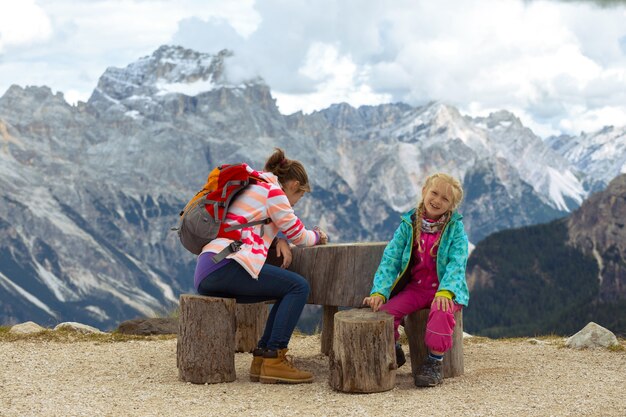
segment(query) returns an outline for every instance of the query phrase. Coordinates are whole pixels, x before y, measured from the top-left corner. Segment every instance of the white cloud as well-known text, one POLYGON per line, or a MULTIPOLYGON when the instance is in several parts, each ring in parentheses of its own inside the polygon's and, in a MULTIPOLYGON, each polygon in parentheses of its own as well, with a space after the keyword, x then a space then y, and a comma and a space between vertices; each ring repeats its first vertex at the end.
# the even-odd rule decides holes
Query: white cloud
POLYGON ((509 109, 538 133, 600 129, 603 123, 623 125, 626 108, 626 5, 598 8, 591 2, 471 0, 386 0, 316 0, 205 1, 79 0, 29 0, 18 3, 39 12, 12 19, 15 27, 46 27, 32 24, 37 15, 49 20, 47 32, 28 32, 21 44, 0 37, 0 94, 13 82, 21 85, 44 84, 66 93, 67 100, 86 99, 107 66, 124 66, 142 56, 148 55, 162 44, 173 43, 212 54, 227 47, 236 53, 228 62, 227 73, 233 83, 259 75, 265 79, 285 114, 301 109, 308 112, 342 101, 356 106, 399 100, 415 105, 434 100, 446 102, 477 116, 489 110, 509 109))
POLYGON ((14 46, 24 46, 29 44, 47 40, 50 36, 52 31, 50 21, 46 13, 42 8, 35 4, 34 0, 22 0, 18 2, 14 1, 0 0, 0 54, 5 47, 14 46))
POLYGON ((252 8, 253 1, 195 0, 170 1, 164 0, 145 1, 141 0, 40 0, 37 5, 31 0, 23 2, 0 0, 0 64, 0 95, 12 84, 24 85, 47 85, 56 90, 64 91, 67 101, 87 100, 102 73, 110 66, 123 67, 143 56, 150 54, 161 45, 171 43, 181 21, 190 18, 209 19, 213 17, 225 19, 244 36, 254 29, 259 17, 252 8), (12 31, 11 39, 23 39, 20 43, 4 41, 4 20, 10 20, 10 28, 34 28, 29 41, 24 37, 17 37, 18 31, 12 31))
POLYGON ((387 94, 375 94, 364 81, 368 79, 366 69, 359 72, 359 68, 354 64, 350 58, 345 56, 341 57, 336 48, 332 45, 320 43, 314 43, 309 48, 305 62, 299 70, 300 74, 318 83, 316 91, 304 94, 292 94, 275 91, 274 95, 277 99, 277 103, 282 113, 289 114, 301 110, 306 113, 320 109, 320 103, 332 104, 330 103, 348 102, 354 106, 367 105, 374 105, 391 101, 391 96, 387 94))
POLYGON ((625 107, 608 106, 590 110, 586 108, 579 107, 570 111, 570 116, 561 120, 560 125, 561 130, 578 134, 582 132, 593 132, 598 130, 598 126, 624 126, 626 119, 626 111, 625 107))
POLYGON ((589 123, 607 121, 619 125, 618 112, 608 111, 607 102, 618 108, 626 108, 621 87, 626 65, 624 46, 626 34, 623 17, 612 8, 597 8, 592 4, 533 1, 468 0, 369 2, 319 0, 313 8, 308 2, 261 1, 256 7, 261 18, 258 28, 246 37, 218 28, 215 21, 202 22, 194 27, 182 23, 176 36, 184 43, 197 44, 192 38, 208 39, 204 48, 221 49, 219 44, 232 46, 237 56, 232 63, 238 73, 262 76, 274 91, 282 111, 322 109, 335 102, 346 101, 354 105, 376 103, 380 100, 403 101, 413 105, 438 100, 467 109, 508 109, 517 113, 524 123, 542 132, 557 132, 569 126, 577 126, 573 119, 582 117, 576 109, 580 106, 599 116, 589 117, 589 123), (221 40, 216 32, 226 34, 221 40))

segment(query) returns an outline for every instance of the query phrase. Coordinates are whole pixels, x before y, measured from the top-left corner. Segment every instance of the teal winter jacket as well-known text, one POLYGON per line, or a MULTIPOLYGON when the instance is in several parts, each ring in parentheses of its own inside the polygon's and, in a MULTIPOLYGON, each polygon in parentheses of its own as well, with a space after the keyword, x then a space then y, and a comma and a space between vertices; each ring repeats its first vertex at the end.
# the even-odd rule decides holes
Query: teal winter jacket
MULTIPOLYGON (((466 306, 470 297, 465 275, 468 256, 468 240, 462 221, 462 216, 457 212, 453 212, 450 220, 443 230, 439 246, 437 250, 437 276, 439 280, 438 291, 444 290, 451 291, 454 295, 453 302, 466 306)), ((375 274, 371 295, 377 294, 383 296, 386 302, 388 300, 392 291, 406 273, 411 274, 407 271, 411 259, 413 248, 413 221, 415 208, 401 216, 402 221, 396 230, 392 239, 386 246, 379 266, 375 274)))

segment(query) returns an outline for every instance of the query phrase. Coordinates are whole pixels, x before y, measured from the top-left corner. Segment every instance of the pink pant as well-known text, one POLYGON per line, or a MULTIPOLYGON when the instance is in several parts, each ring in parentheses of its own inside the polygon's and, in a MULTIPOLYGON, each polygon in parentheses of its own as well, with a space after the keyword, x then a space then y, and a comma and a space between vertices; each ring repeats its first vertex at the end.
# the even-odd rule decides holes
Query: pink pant
MULTIPOLYGON (((386 312, 394 316, 394 334, 396 342, 399 338, 398 327, 402 319, 407 315, 421 309, 430 308, 436 290, 432 290, 420 288, 412 281, 400 292, 381 307, 381 310, 386 312)), ((441 352, 447 352, 452 346, 452 336, 455 325, 454 313, 462 309, 462 305, 454 304, 453 310, 445 312, 441 310, 437 310, 431 309, 429 314, 426 328, 425 341, 426 346, 432 351, 441 352)))

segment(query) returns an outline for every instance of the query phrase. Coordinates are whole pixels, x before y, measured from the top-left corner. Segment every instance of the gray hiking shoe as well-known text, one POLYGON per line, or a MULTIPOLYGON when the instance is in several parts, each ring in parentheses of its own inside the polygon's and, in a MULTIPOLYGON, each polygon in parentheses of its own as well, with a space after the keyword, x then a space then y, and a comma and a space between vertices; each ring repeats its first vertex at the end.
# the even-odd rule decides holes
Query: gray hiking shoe
POLYGON ((430 357, 427 357, 424 363, 420 367, 417 372, 414 376, 414 380, 415 386, 420 387, 433 387, 439 385, 443 383, 443 372, 442 361, 438 361, 430 357))

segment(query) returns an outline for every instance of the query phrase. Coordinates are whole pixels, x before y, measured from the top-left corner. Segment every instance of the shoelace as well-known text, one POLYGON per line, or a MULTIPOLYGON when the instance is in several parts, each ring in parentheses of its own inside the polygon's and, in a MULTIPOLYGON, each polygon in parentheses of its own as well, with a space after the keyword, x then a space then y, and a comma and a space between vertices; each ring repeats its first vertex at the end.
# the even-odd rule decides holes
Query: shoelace
POLYGON ((286 353, 283 357, 283 362, 289 366, 290 368, 294 368, 295 369, 294 361, 294 357, 292 355, 288 355, 286 353))

